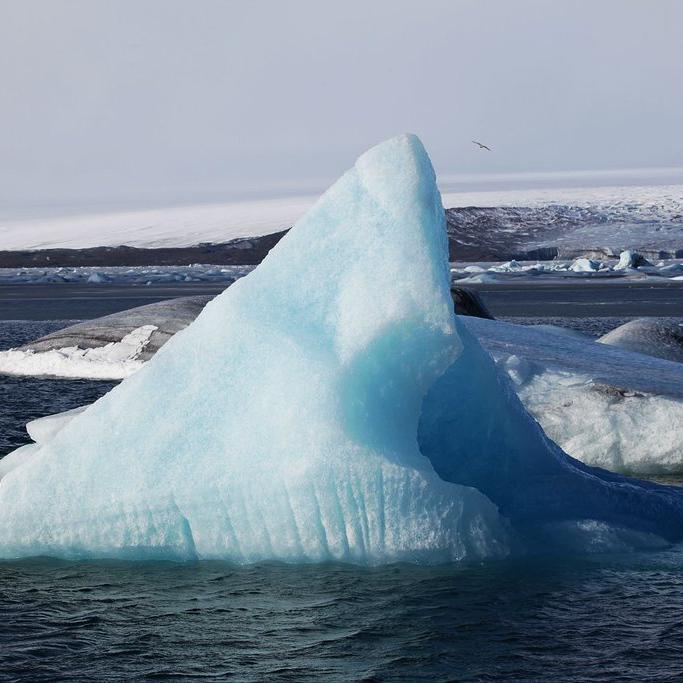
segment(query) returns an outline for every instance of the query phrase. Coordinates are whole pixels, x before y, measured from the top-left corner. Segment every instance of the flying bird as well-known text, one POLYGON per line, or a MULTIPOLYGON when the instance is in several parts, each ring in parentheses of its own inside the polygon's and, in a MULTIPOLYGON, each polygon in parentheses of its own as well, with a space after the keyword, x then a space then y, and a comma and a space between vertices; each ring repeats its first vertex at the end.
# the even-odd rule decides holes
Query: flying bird
POLYGON ((479 148, 484 149, 490 151, 492 151, 491 148, 477 141, 472 140, 472 143, 478 146, 479 148))

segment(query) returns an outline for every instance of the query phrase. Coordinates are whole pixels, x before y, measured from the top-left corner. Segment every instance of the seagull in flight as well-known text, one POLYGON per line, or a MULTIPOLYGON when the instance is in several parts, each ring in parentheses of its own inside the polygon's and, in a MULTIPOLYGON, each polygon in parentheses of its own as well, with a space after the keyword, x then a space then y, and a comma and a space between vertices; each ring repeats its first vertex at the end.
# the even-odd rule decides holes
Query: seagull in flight
POLYGON ((491 148, 478 141, 472 140, 472 143, 478 146, 479 148, 484 149, 490 151, 492 151, 491 148))

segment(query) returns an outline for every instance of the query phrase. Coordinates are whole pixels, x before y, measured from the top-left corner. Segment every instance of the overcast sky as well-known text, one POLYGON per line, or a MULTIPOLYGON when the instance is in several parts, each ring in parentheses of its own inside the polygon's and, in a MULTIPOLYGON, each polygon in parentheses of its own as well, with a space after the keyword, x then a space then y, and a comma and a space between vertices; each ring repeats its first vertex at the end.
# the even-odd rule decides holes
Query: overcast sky
POLYGON ((440 174, 500 173, 559 170, 683 166, 683 0, 269 0, 0 0, 0 208, 96 201, 182 201, 314 188, 342 172, 366 147, 402 131, 420 134, 440 174), (472 138, 492 146, 491 154, 473 147, 472 138))

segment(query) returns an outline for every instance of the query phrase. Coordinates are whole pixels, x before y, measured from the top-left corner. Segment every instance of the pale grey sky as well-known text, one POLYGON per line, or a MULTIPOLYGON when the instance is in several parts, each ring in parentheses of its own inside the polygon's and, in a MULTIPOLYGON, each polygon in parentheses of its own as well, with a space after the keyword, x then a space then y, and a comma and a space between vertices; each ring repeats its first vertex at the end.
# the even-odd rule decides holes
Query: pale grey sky
POLYGON ((0 0, 0 208, 99 201, 184 201, 318 186, 342 172, 364 148, 399 132, 410 131, 421 135, 440 174, 525 172, 556 170, 683 166, 683 0, 241 0, 0 0), (480 139, 494 148, 490 153, 476 149, 469 140, 480 139))

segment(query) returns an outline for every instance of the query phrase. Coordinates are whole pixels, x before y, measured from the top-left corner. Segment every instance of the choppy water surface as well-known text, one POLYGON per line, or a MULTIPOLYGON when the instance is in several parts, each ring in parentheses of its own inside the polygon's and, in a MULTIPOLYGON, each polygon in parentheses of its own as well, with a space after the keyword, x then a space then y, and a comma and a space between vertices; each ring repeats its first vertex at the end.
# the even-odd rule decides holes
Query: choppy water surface
POLYGON ((227 677, 242 681, 284 680, 303 681, 335 680, 531 681, 678 680, 683 676, 683 579, 680 553, 670 552, 644 556, 499 563, 467 568, 426 568, 403 566, 369 569, 340 566, 300 566, 262 565, 240 568, 214 563, 171 565, 38 561, 0 564, 0 676, 38 681, 67 680, 180 680, 227 677))
MULTIPOLYGON (((64 562, 44 559, 0 562, 0 680, 55 681, 235 679, 241 681, 285 680, 290 681, 489 681, 674 681, 683 679, 683 549, 649 554, 518 560, 465 567, 425 567, 395 566, 372 569, 335 565, 311 566, 262 565, 239 568, 222 563, 166 564, 107 562, 64 562)), ((23 427, 27 419, 92 402, 114 383, 0 377, 0 455, 28 440, 23 427)), ((64 323, 0 323, 0 347, 7 348, 57 328, 64 323)))

